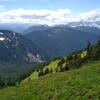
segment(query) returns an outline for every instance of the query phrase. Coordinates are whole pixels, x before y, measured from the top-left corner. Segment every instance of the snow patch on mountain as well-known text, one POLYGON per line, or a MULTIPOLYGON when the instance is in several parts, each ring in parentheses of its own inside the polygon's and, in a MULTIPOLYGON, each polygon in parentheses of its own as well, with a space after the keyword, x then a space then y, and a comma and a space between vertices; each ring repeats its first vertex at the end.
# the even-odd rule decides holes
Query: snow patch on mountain
POLYGON ((0 35, 3 35, 5 33, 0 32, 0 35))
POLYGON ((4 37, 0 37, 0 41, 4 41, 6 39, 4 37))

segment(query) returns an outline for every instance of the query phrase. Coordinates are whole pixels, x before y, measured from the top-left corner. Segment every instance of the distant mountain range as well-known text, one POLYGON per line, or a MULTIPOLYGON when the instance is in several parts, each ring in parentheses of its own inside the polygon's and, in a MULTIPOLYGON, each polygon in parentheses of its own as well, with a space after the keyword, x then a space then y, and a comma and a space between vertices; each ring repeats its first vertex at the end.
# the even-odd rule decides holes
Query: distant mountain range
POLYGON ((0 30, 0 62, 11 63, 40 63, 44 61, 45 57, 43 54, 44 54, 33 42, 21 35, 15 32, 6 30, 0 30))
POLYGON ((25 35, 32 32, 33 31, 41 31, 46 30, 50 28, 48 25, 34 25, 30 27, 29 27, 21 32, 22 35, 25 35))
POLYGON ((13 23, 1 23, 0 25, 0 29, 3 30, 9 30, 19 33, 31 26, 32 25, 27 24, 23 24, 13 23))
POLYGON ((75 29, 86 32, 93 33, 99 36, 100 36, 100 28, 87 26, 75 26, 77 27, 72 27, 75 29))
POLYGON ((37 24, 35 25, 31 24, 27 24, 15 23, 1 23, 0 25, 0 29, 7 30, 11 30, 22 34, 26 34, 32 31, 39 30, 43 30, 47 29, 51 27, 60 26, 66 26, 74 28, 79 28, 87 30, 91 30, 91 28, 93 32, 97 32, 99 30, 100 33, 100 21, 90 21, 80 20, 82 21, 70 22, 65 24, 52 26, 44 25, 46 24, 42 25, 37 24))
MULTIPOLYGON (((9 37, 10 38, 12 39, 12 41, 15 41, 16 44, 16 41, 15 38, 17 36, 21 38, 21 42, 20 39, 18 41, 20 45, 17 46, 19 47, 19 51, 15 51, 15 52, 18 52, 19 55, 22 53, 19 53, 20 50, 21 52, 23 51, 26 52, 25 58, 27 54, 28 53, 29 56, 31 56, 30 58, 30 60, 33 59, 34 57, 32 57, 32 55, 30 53, 32 53, 36 58, 37 54, 38 54, 43 57, 42 58, 48 60, 54 59, 55 57, 62 56, 66 55, 73 52, 73 51, 79 50, 79 49, 83 49, 84 47, 86 47, 87 43, 90 41, 91 43, 95 43, 99 36, 100 33, 100 29, 98 27, 90 26, 87 24, 87 26, 82 23, 70 23, 66 25, 56 25, 56 26, 48 26, 48 25, 23 25, 23 24, 0 24, 0 28, 4 30, 1 30, 1 33, 3 31, 3 33, 8 34, 9 33, 11 35, 11 37, 9 37), (6 29, 8 29, 13 31, 8 31, 6 29), (14 33, 17 35, 14 37, 14 33), (16 32, 19 32, 19 34, 16 33, 16 32), (27 52, 27 51, 29 51, 30 53, 27 52), (13 39, 12 36, 14 37, 13 39), (26 50, 29 49, 29 50, 26 50)), ((9 45, 9 44, 7 40, 5 40, 3 41, 2 39, 4 39, 1 37, 1 39, 2 41, 0 41, 1 43, 0 44, 1 45, 1 43, 5 46, 3 43, 4 43, 5 41, 7 41, 7 45, 9 45)), ((10 50, 12 50, 11 52, 13 51, 12 49, 14 48, 10 48, 10 50)), ((35 59, 35 62, 37 62, 37 59, 35 59)), ((8 51, 7 48, 5 50, 8 51)), ((8 38, 9 35, 6 38, 8 38)), ((16 47, 14 49, 16 49, 17 50, 16 47)), ((4 56, 5 59, 6 57, 4 56)), ((0 37, 1 35, 4 36, 1 34, 0 37)), ((12 43, 10 45, 12 45, 12 43)), ((34 62, 34 60, 32 62, 34 62)), ((2 49, 1 50, 2 51, 2 49)))
POLYGON ((59 26, 50 27, 46 29, 47 28, 43 29, 45 28, 42 29, 39 25, 40 29, 41 30, 34 30, 34 26, 30 28, 27 30, 26 30, 25 34, 26 34, 25 36, 29 39, 33 41, 41 50, 45 50, 45 51, 47 54, 50 60, 51 59, 52 59, 59 56, 63 56, 68 54, 72 52, 77 50, 82 49, 86 46, 89 41, 93 43, 97 40, 98 36, 98 35, 90 31, 90 33, 88 30, 84 31, 84 29, 82 29, 70 27, 66 25, 57 25, 59 26))
POLYGON ((86 21, 82 20, 80 21, 74 22, 70 22, 66 25, 73 27, 82 26, 88 27, 92 27, 99 28, 100 30, 100 21, 93 21, 95 20, 91 21, 86 21))

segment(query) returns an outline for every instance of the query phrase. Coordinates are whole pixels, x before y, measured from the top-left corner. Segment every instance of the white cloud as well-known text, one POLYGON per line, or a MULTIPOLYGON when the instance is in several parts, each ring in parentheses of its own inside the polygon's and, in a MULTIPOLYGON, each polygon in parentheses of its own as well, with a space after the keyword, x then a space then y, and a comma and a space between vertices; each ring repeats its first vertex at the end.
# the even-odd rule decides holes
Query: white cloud
POLYGON ((16 9, 14 10, 3 12, 0 13, 0 22, 3 23, 25 23, 40 24, 46 24, 50 25, 54 24, 52 25, 56 24, 60 24, 65 22, 67 18, 70 18, 70 10, 66 9, 58 9, 57 11, 49 10, 42 9, 40 10, 34 10, 36 9, 30 10, 20 9, 16 9))
POLYGON ((95 22, 96 21, 100 21, 100 8, 96 9, 85 13, 81 13, 78 17, 81 19, 79 20, 88 21, 95 22))
POLYGON ((89 12, 78 14, 80 15, 75 16, 71 16, 71 11, 69 9, 65 9, 51 10, 42 9, 38 10, 34 9, 26 9, 28 10, 22 9, 14 9, 16 10, 12 10, 3 12, 0 13, 0 23, 23 23, 21 24, 25 23, 38 24, 46 24, 50 25, 61 24, 65 24, 71 22, 80 22, 78 21, 94 22, 99 21, 100 23, 100 9, 96 9, 89 12))

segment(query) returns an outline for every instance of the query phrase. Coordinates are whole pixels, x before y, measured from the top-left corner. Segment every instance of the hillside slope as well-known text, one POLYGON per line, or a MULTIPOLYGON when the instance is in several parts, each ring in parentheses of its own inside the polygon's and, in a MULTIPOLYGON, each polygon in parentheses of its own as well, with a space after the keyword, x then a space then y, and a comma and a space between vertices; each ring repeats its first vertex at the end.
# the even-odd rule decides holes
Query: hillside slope
POLYGON ((47 75, 46 76, 31 80, 29 80, 23 83, 22 84, 15 87, 11 87, 3 89, 0 90, 0 100, 70 100, 99 100, 100 98, 100 84, 99 86, 100 80, 100 62, 93 62, 95 63, 86 64, 81 68, 76 70, 72 70, 68 72, 64 72, 51 74, 47 75))

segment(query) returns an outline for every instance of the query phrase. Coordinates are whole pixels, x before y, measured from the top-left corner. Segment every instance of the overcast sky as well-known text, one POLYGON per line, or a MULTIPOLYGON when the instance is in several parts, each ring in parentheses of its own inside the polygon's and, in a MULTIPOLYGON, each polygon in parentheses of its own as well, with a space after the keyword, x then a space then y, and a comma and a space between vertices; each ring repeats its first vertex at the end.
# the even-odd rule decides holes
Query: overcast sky
POLYGON ((47 25, 59 24, 68 23, 68 22, 84 20, 89 21, 93 21, 100 20, 100 0, 0 0, 0 22, 3 23, 31 23, 36 24, 34 23, 41 24, 49 24, 47 25))

